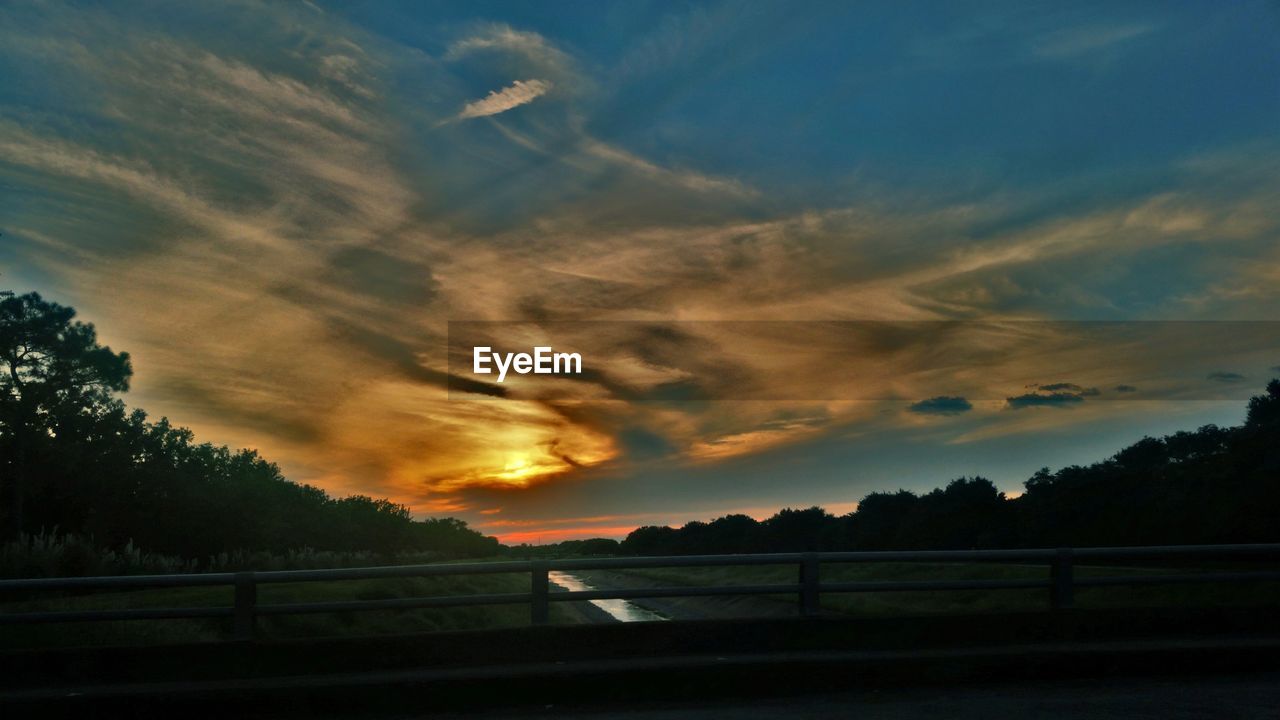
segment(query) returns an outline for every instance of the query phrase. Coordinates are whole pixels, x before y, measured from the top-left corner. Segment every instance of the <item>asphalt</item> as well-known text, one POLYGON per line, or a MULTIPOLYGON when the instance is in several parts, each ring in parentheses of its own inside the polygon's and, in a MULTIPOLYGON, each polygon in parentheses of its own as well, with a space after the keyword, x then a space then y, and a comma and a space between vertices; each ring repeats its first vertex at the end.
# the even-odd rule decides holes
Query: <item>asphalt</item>
MULTIPOLYGON (((634 704, 628 707, 597 707, 549 704, 538 708, 494 712, 479 717, 509 720, 534 720, 540 718, 576 718, 582 720, 687 720, 731 718, 735 720, 783 720, 853 718, 860 720, 990 720, 994 718, 1046 718, 1076 720, 1198 720, 1217 718, 1236 720, 1274 720, 1280 716, 1280 672, 1200 677, 1099 677, 1060 682, 993 683, 974 686, 951 686, 824 693, 767 699, 738 700, 731 698, 708 702, 634 704)), ((433 716, 444 718, 478 717, 474 714, 433 716)))
MULTIPOLYGON (((232 717, 419 717, 414 713, 483 712, 495 717, 535 716, 549 708, 560 716, 651 717, 875 717, 857 709, 904 713, 885 717, 967 717, 1007 700, 1012 717, 1182 717, 1168 712, 1184 706, 1205 710, 1189 717, 1256 717, 1253 698, 1264 697, 1280 669, 1280 618, 1270 609, 1098 611, 900 618, 802 618, 545 626, 379 637, 0 652, 0 717, 197 717, 215 712, 232 717), (1036 713, 1037 703, 1069 697, 1072 688, 1098 688, 1080 695, 1083 716, 1036 713), (1163 690, 1175 685, 1200 686, 1219 701, 1208 707, 1192 704, 1193 695, 1163 690), (1233 696, 1223 690, 1245 676, 1262 678, 1233 696), (956 699, 954 712, 925 700, 944 696, 956 699), (1092 704, 1097 696, 1119 708, 1092 704)), ((1065 699, 1052 712, 1066 712, 1065 699)))
POLYGON ((1277 717, 1280 700, 1276 658, 1280 658, 1280 640, 1237 638, 1178 642, 1138 641, 891 651, 824 651, 627 658, 307 675, 186 682, 93 684, 10 690, 0 695, 0 706, 14 712, 59 710, 75 712, 111 707, 142 717, 149 709, 181 714, 183 708, 223 708, 241 717, 268 708, 261 717, 411 717, 415 707, 426 706, 438 711, 487 709, 494 717, 533 717, 555 709, 558 716, 614 718, 755 717, 837 717, 843 713, 869 717, 858 709, 874 701, 878 708, 904 713, 885 717, 1004 717, 988 708, 1007 702, 1013 717, 1277 717), (1231 714, 1169 715, 1164 710, 1198 706, 1184 688, 1203 685, 1224 700, 1212 707, 1231 714), (1076 688, 1080 711, 1102 714, 1039 714, 1037 707, 1052 705, 1055 713, 1071 711, 1070 688, 1076 688), (1238 678, 1253 673, 1236 697, 1226 692, 1238 678), (956 708, 947 709, 938 697, 955 697, 956 708), (643 703, 662 696, 668 703, 646 708, 643 703), (1149 706, 1162 711, 1135 715, 1131 710, 1149 706), (1181 680, 1151 680, 1150 672, 1181 680), (1272 709, 1272 715, 1252 714, 1265 705, 1272 709), (1075 678, 1072 683, 1045 683, 1057 678, 1075 678), (1001 678, 1019 678, 1021 682, 1000 684, 1001 678), (1100 687, 1100 695, 1079 690, 1100 687))

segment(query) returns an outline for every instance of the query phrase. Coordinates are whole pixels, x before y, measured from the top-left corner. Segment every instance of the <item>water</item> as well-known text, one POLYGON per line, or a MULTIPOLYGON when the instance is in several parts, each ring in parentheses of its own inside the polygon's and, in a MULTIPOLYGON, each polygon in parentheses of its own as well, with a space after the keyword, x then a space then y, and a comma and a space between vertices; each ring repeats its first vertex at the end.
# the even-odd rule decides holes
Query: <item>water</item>
MULTIPOLYGON (((601 609, 620 622, 634 622, 667 620, 662 615, 638 606, 626 600, 618 599, 602 599, 587 601, 601 609)), ((565 572, 557 571, 551 571, 548 575, 550 582, 569 591, 583 591, 597 589, 576 576, 565 572)))

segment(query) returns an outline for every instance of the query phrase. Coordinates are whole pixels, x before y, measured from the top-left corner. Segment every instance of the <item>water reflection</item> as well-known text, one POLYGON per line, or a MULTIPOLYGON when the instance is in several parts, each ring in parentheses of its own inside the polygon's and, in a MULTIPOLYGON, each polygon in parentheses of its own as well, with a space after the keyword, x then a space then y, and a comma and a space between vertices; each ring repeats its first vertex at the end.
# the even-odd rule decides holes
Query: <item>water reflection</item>
MULTIPOLYGON (((658 621, 668 619, 659 614, 636 605, 626 600, 618 599, 602 599, 587 601, 601 609, 620 622, 658 621)), ((548 575, 550 582, 569 591, 583 591, 597 589, 578 577, 569 573, 558 571, 551 571, 548 575)))

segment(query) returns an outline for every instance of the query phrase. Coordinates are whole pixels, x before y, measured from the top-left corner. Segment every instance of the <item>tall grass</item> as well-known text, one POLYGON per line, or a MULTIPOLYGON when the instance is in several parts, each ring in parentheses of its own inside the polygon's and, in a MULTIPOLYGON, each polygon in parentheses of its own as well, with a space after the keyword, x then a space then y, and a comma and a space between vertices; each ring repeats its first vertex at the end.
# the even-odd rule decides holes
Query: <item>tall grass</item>
MULTIPOLYGON (((308 549, 274 553, 255 552, 229 553, 197 560, 146 552, 130 544, 120 549, 100 548, 89 538, 53 532, 22 536, 19 540, 0 545, 0 578, 157 574, 251 570, 308 569, 425 563, 445 559, 438 553, 407 553, 390 556, 364 552, 333 552, 308 549)), ((344 612, 262 617, 258 622, 259 638, 278 638, 369 635, 518 626, 529 623, 529 605, 520 603, 509 605, 417 609, 400 611, 344 612)), ((171 620, 63 623, 6 626, 0 636, 0 650, 60 646, 160 644, 209 641, 229 638, 230 622, 222 619, 177 619, 171 620)), ((258 594, 262 604, 529 592, 529 576, 523 573, 450 577, 391 578, 263 585, 258 594)), ((28 592, 0 593, 0 613, 157 608, 229 607, 233 600, 231 586, 152 588, 89 592, 28 592)), ((552 607, 552 622, 579 623, 589 618, 562 603, 552 607)))
POLYGON ((148 552, 129 543, 118 549, 100 547, 89 537, 59 533, 56 529, 33 534, 24 534, 19 539, 0 544, 0 578, 23 578, 101 576, 151 574, 358 567, 385 564, 411 564, 433 562, 445 559, 440 553, 420 552, 387 555, 368 552, 344 552, 322 551, 306 548, 278 552, 246 551, 219 554, 198 559, 148 552))

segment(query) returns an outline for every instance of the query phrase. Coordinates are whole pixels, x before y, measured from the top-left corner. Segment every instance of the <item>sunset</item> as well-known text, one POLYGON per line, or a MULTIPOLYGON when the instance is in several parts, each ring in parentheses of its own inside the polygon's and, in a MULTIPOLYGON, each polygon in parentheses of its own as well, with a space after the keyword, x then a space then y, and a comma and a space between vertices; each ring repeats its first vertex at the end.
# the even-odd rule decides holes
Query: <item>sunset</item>
MULTIPOLYGON (((1085 472, 1110 473, 1142 442, 1160 442, 1177 462, 1206 462, 1207 451, 1173 449, 1189 432, 1223 453, 1245 452, 1214 433, 1254 427, 1280 362, 1280 16, 1274 3, 614 2, 13 2, 0 5, 0 295, 8 304, 4 432, 8 537, 77 537, 94 547, 161 553, 206 572, 234 552, 381 552, 379 564, 578 553, 592 541, 623 555, 925 550, 1277 542, 1275 533, 1231 510, 1210 511, 1196 489, 1173 493, 1157 513, 1186 531, 1050 532, 1035 498, 1085 472), (857 540, 865 498, 928 498, 976 483, 1011 509, 962 539, 857 540), (33 350, 39 317, 60 321, 92 362, 57 386, 60 350, 33 350), (693 540, 690 529, 742 516, 766 539, 730 546, 693 540), (780 522, 805 508, 824 512, 822 541, 783 541, 780 522), (393 516, 422 537, 403 547, 368 529, 358 518, 393 516), (456 531, 483 550, 440 550, 426 533, 456 531), (223 499, 218 482, 246 494, 223 499)), ((1120 499, 1071 513, 1080 528, 1159 494, 1142 472, 1070 494, 1120 499)), ((1270 495, 1238 495, 1230 507, 1259 508, 1270 495)))
MULTIPOLYGON (((905 10, 877 9, 883 32, 794 84, 777 85, 816 52, 815 40, 866 25, 851 8, 819 23, 766 4, 750 11, 598 8, 611 39, 581 34, 593 21, 555 31, 557 12, 523 22, 457 7, 442 17, 410 7, 261 7, 251 22, 233 6, 153 15, 137 7, 78 9, 33 5, 5 9, 4 232, 5 283, 73 303, 111 346, 130 350, 138 375, 128 401, 193 429, 202 439, 261 450, 292 478, 339 493, 383 494, 423 515, 454 514, 486 529, 484 511, 547 521, 627 510, 637 524, 674 523, 749 506, 848 502, 879 487, 928 488, 946 479, 929 465, 898 462, 923 435, 952 474, 984 473, 1011 491, 1040 466, 1070 464, 1115 448, 1110 424, 1129 423, 1128 437, 1238 419, 1239 402, 1181 404, 1158 414, 1116 403, 1101 418, 1084 408, 1031 419, 980 406, 957 422, 921 423, 904 409, 927 396, 880 366, 860 382, 898 401, 881 408, 840 406, 838 397, 751 407, 637 406, 601 383, 581 388, 571 407, 525 399, 475 401, 446 393, 448 320, 602 320, 1271 320, 1280 306, 1274 173, 1278 98, 1273 73, 1214 75, 1256 51, 1255 67, 1276 66, 1275 55, 1241 40, 1269 26, 1239 6, 1201 33, 1195 5, 1147 19, 1131 8, 1108 16, 1010 13, 1003 28, 905 10), (783 486, 724 463, 763 452, 772 464, 803 457, 809 476, 783 486), (1145 82, 1152 62, 1196 69, 1189 81, 1165 86, 1145 82), (1054 433, 1054 453, 1012 462, 1030 433, 1054 433), (1223 104, 1172 105, 1205 94, 1234 98, 1223 104), (1057 156, 1027 147, 1056 133, 1057 156)), ((593 369, 613 382, 640 389, 681 378, 663 359, 622 351, 593 369)), ((1117 367, 1105 357, 1057 368, 1026 357, 1041 382, 1142 382, 1147 368, 1117 367)), ((1262 382, 1280 355, 1229 368, 1262 382)), ((761 349, 752 379, 782 384, 761 349)), ((736 363, 705 342, 698 364, 736 363)), ((980 389, 1000 401, 1023 388, 994 382, 980 389)), ((548 521, 547 540, 566 531, 548 521)))

